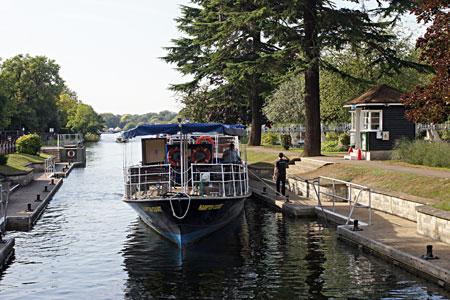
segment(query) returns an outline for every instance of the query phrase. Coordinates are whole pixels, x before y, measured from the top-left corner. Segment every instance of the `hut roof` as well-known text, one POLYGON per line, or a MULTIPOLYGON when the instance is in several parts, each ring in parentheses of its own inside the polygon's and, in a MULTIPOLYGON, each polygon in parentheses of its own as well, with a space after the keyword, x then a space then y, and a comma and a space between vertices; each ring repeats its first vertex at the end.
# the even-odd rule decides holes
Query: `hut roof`
POLYGON ((364 106, 364 104, 401 104, 400 98, 403 93, 399 90, 383 84, 367 91, 359 96, 347 101, 342 105, 349 106, 353 105, 364 106))

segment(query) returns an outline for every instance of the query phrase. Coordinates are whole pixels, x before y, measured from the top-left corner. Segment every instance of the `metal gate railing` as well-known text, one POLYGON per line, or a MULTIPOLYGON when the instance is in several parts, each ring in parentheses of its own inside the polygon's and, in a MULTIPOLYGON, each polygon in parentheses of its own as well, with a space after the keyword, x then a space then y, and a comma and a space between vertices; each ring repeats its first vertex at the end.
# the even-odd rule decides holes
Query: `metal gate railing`
POLYGON ((7 206, 8 208, 9 194, 10 190, 9 187, 9 183, 4 183, 0 184, 0 234, 3 234, 6 230, 7 206))
POLYGON ((55 157, 53 156, 48 158, 46 158, 44 163, 45 167, 45 176, 48 178, 53 176, 56 170, 55 164, 56 166, 55 157))
POLYGON ((312 182, 314 190, 316 194, 318 201, 319 205, 322 209, 322 211, 325 215, 321 200, 319 195, 326 195, 332 198, 333 206, 332 211, 335 212, 335 203, 336 199, 347 201, 349 204, 349 214, 347 218, 346 225, 349 223, 353 212, 356 207, 367 207, 369 214, 369 219, 368 224, 371 225, 371 194, 370 187, 360 185, 345 181, 327 177, 320 176, 312 182), (336 194, 336 183, 344 184, 348 187, 347 198, 336 194), (332 193, 325 192, 320 190, 321 180, 327 180, 332 182, 332 193), (363 191, 368 191, 368 205, 359 202, 361 195, 363 191), (357 194, 353 198, 353 191, 357 190, 357 194), (317 182, 317 188, 315 187, 317 182))

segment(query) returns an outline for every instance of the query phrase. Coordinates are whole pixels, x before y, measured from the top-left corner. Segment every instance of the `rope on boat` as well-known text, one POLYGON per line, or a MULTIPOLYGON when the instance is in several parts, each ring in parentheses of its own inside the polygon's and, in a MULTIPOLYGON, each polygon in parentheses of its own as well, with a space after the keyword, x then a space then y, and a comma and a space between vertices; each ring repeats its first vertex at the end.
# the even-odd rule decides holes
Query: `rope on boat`
POLYGON ((275 189, 273 188, 267 183, 252 171, 249 169, 248 171, 252 173, 255 177, 265 185, 271 190, 275 192, 275 195, 279 196, 283 199, 286 199, 287 197, 280 194, 281 195, 276 195, 280 193, 275 189))
POLYGON ((184 193, 178 193, 177 195, 183 194, 187 196, 188 200, 189 200, 187 208, 183 216, 179 216, 175 213, 174 208, 172 202, 173 197, 170 197, 169 199, 173 215, 173 216, 179 220, 184 219, 186 216, 189 210, 191 202, 191 198, 188 194, 184 193))

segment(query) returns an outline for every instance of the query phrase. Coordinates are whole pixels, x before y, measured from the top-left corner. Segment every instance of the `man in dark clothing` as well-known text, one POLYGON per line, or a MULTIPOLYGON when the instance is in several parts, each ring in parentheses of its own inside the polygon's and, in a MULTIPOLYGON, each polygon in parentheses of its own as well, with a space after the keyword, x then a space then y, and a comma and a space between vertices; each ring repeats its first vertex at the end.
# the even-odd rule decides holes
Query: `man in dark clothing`
POLYGON ((280 182, 281 184, 281 192, 283 196, 285 195, 286 172, 286 170, 289 162, 289 158, 284 155, 283 153, 279 153, 279 160, 276 161, 274 171, 274 179, 276 179, 276 185, 277 193, 279 193, 280 191, 280 182))

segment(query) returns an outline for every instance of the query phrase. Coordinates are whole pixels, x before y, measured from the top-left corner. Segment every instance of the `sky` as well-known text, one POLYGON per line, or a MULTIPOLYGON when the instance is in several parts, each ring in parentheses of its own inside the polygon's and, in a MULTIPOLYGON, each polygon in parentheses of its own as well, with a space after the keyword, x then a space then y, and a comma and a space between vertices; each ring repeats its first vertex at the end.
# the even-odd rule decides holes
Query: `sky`
POLYGON ((131 113, 136 114, 166 110, 177 112, 182 108, 175 98, 174 93, 168 90, 169 84, 187 81, 171 66, 158 58, 167 54, 162 47, 171 46, 170 40, 179 37, 174 18, 180 15, 179 4, 188 4, 188 0, 16 0, 0 0, 0 57, 4 60, 19 54, 42 55, 54 60, 60 67, 60 74, 69 88, 77 93, 81 101, 92 106, 98 113, 111 112, 117 114, 131 113))
MULTIPOLYGON (((165 47, 172 45, 170 40, 181 36, 176 27, 175 18, 181 15, 179 6, 189 4, 187 0, 0 0, 0 58, 4 60, 19 54, 42 55, 54 60, 61 67, 60 74, 70 89, 76 92, 83 103, 89 104, 99 113, 110 112, 116 114, 140 114, 165 110, 177 112, 183 107, 176 100, 175 94, 167 89, 172 84, 188 81, 171 66, 158 58, 166 55, 165 47)), ((407 26, 414 26, 414 18, 409 16, 407 26)))

